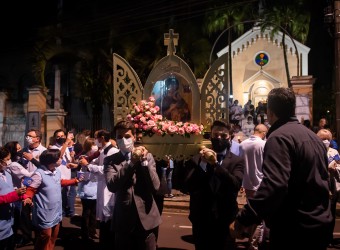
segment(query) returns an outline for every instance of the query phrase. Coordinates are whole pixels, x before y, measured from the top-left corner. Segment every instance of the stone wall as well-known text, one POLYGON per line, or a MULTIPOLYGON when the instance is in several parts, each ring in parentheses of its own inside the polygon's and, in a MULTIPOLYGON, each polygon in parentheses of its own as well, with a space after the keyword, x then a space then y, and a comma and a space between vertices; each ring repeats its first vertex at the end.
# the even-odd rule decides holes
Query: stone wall
POLYGON ((18 103, 7 100, 6 103, 3 116, 2 129, 1 145, 5 145, 7 142, 12 141, 18 141, 21 146, 24 146, 24 141, 26 126, 26 119, 25 110, 27 110, 26 105, 28 104, 24 103, 18 103))

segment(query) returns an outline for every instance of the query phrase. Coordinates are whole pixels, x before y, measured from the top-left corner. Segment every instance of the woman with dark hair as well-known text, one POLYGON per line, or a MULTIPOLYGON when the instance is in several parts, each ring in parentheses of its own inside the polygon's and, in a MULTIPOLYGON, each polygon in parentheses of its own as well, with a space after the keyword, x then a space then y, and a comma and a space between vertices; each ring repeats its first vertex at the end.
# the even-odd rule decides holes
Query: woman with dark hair
MULTIPOLYGON (((7 166, 7 170, 11 175, 14 187, 17 188, 21 188, 22 184, 23 178, 28 177, 32 177, 30 176, 34 173, 29 171, 19 163, 21 159, 21 156, 19 156, 19 152, 21 152, 21 145, 16 141, 11 141, 6 143, 4 147, 9 151, 11 156, 7 166)), ((17 246, 18 247, 23 246, 29 243, 30 241, 25 234, 27 225, 25 223, 25 218, 24 213, 22 209, 22 201, 18 201, 14 203, 14 220, 13 229, 17 246), (20 236, 17 232, 21 231, 20 236)), ((32 162, 37 160, 33 158, 32 162)))
POLYGON ((29 177, 34 173, 30 172, 19 163, 21 157, 19 155, 20 150, 21 152, 21 147, 19 143, 16 141, 11 141, 6 143, 4 147, 10 152, 11 157, 7 169, 10 173, 13 179, 13 183, 15 187, 20 188, 21 186, 22 178, 26 176, 29 177))
POLYGON ((14 202, 22 199, 23 197, 22 195, 26 192, 26 188, 19 188, 15 190, 14 189, 11 175, 5 170, 10 163, 11 153, 4 147, 0 147, 0 212, 0 249, 4 249, 8 250, 15 249, 15 239, 14 239, 12 226, 13 220, 13 210, 14 208, 12 202, 14 202))
MULTIPOLYGON (((82 205, 83 209, 82 211, 81 228, 81 236, 83 240, 87 241, 98 238, 96 231, 96 208, 97 196, 98 178, 99 173, 94 172, 90 172, 88 166, 82 166, 81 171, 84 175, 84 181, 78 185, 78 193, 81 200, 82 205)), ((95 138, 87 138, 83 145, 83 151, 84 157, 90 157, 98 152, 98 148, 95 143, 95 138)))
POLYGON ((62 206, 61 187, 64 186, 77 185, 82 179, 75 178, 68 180, 61 179, 61 173, 57 167, 61 164, 60 150, 56 149, 46 149, 39 157, 41 165, 33 174, 31 183, 27 186, 27 194, 28 198, 25 199, 24 204, 34 205, 32 211, 32 222, 36 229, 36 236, 35 249, 53 249, 58 235, 60 223, 62 219, 62 206))
POLYGON ((10 141, 5 144, 5 149, 6 147, 9 151, 11 155, 11 161, 14 162, 18 162, 20 158, 19 154, 17 153, 20 152, 22 148, 20 144, 19 145, 18 141, 10 141))

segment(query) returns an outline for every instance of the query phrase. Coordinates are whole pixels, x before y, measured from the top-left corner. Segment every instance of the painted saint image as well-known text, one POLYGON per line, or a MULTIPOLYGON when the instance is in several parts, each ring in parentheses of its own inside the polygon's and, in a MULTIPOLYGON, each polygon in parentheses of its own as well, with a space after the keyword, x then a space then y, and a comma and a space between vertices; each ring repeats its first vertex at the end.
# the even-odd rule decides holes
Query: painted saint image
POLYGON ((164 84, 164 88, 161 92, 163 93, 156 99, 156 105, 160 107, 161 114, 167 119, 169 120, 186 122, 191 120, 191 115, 189 106, 185 99, 181 95, 179 89, 179 82, 176 78, 170 77, 165 80, 164 84))

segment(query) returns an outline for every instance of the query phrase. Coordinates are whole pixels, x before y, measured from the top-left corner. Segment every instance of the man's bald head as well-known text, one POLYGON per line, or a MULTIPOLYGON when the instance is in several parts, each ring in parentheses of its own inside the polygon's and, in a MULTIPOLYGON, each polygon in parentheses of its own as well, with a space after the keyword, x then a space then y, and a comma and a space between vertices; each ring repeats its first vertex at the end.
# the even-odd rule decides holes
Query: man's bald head
POLYGON ((261 139, 265 139, 266 135, 268 131, 267 125, 266 127, 264 124, 258 124, 254 129, 254 135, 260 137, 261 139))

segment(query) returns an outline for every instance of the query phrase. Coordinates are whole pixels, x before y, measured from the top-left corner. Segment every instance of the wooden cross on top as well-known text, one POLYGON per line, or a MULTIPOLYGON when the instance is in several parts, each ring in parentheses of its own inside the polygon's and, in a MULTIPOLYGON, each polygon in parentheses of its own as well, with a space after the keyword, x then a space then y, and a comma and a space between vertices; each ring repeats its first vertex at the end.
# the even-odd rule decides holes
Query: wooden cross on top
POLYGON ((173 29, 169 29, 169 33, 164 33, 164 45, 167 46, 168 46, 167 51, 167 55, 172 55, 176 54, 176 47, 178 44, 179 35, 178 33, 174 33, 174 31, 173 29))

